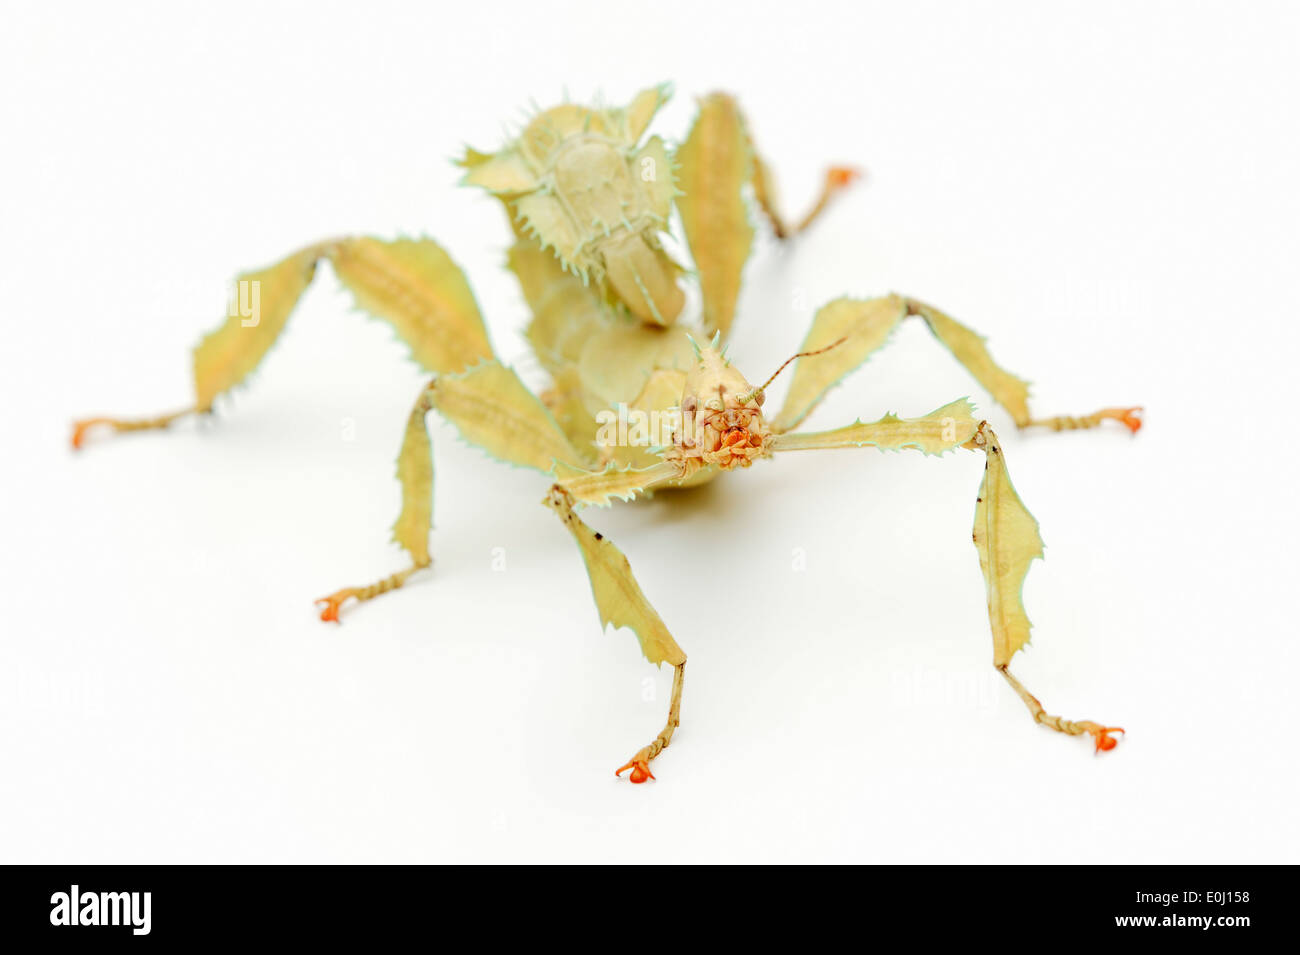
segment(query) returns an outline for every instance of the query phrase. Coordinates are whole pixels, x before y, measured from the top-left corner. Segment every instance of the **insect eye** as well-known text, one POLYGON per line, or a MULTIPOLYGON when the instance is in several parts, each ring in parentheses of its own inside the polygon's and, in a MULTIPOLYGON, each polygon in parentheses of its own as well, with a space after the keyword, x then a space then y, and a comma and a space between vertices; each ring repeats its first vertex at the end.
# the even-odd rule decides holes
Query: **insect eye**
POLYGON ((759 406, 762 407, 765 401, 765 392, 760 390, 756 394, 754 399, 759 406))

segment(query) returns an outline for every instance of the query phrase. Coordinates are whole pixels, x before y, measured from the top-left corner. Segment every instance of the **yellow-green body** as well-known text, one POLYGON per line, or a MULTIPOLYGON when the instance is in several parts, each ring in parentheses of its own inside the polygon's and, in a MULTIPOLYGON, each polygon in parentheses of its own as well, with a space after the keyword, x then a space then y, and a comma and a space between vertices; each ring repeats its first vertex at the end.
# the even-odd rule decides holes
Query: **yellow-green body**
POLYGON ((675 149, 646 132, 668 93, 663 85, 640 92, 622 109, 565 104, 538 113, 511 142, 492 154, 468 149, 462 161, 466 184, 487 190, 505 205, 514 235, 506 258, 532 314, 525 332, 550 385, 537 396, 497 357, 467 277, 433 239, 342 238, 313 244, 270 267, 238 277, 239 309, 194 349, 195 404, 178 413, 145 419, 92 418, 78 423, 73 440, 77 448, 92 426, 132 432, 166 426, 183 414, 212 411, 220 397, 245 381, 272 347, 323 260, 365 311, 391 324, 431 379, 418 395, 407 421, 396 467, 404 501, 392 537, 410 555, 410 566, 367 586, 343 588, 323 600, 322 619, 336 620, 345 600, 363 601, 402 586, 410 575, 432 564, 433 451, 425 416, 435 411, 455 425, 465 439, 500 460, 540 471, 550 485, 545 500, 579 545, 601 624, 632 629, 647 660, 676 668, 667 726, 625 766, 636 783, 651 777, 647 764, 668 744, 677 725, 686 655, 643 593, 623 553, 579 517, 580 510, 707 481, 789 451, 867 448, 938 455, 961 448, 983 453, 987 464, 976 503, 973 539, 985 581, 995 664, 1040 723, 1070 735, 1092 734, 1102 750, 1114 746, 1108 726, 1053 717, 1010 673, 1006 665, 1030 637, 1020 591, 1031 562, 1043 553, 1037 525, 1012 486, 997 436, 964 397, 915 418, 893 415, 821 431, 797 430, 837 383, 864 363, 909 316, 920 319, 1021 427, 1084 428, 1114 418, 1137 430, 1136 409, 1109 408, 1083 417, 1031 418, 1026 382, 995 365, 980 335, 929 305, 901 295, 835 299, 820 308, 797 350, 782 407, 765 408, 769 379, 757 386, 726 358, 744 270, 753 243, 752 211, 764 212, 778 238, 791 238, 813 221, 852 174, 832 167, 814 210, 792 229, 773 209, 771 178, 733 98, 721 93, 703 98, 690 133, 675 149), (689 273, 667 256, 664 239, 678 221, 693 263, 689 273), (687 308, 686 283, 697 283, 699 308, 687 308))

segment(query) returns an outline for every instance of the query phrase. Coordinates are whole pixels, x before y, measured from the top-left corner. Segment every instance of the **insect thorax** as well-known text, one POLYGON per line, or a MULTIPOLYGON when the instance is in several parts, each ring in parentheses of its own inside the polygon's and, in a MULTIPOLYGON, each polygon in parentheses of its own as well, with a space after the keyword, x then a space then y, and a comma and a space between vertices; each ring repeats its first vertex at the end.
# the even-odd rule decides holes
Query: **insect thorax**
POLYGON ((665 229, 674 188, 671 165, 660 141, 654 137, 641 149, 607 128, 599 113, 589 112, 580 121, 570 107, 560 107, 537 116, 520 139, 521 150, 537 174, 538 189, 517 199, 515 208, 524 230, 555 251, 567 268, 601 287, 643 321, 663 326, 674 322, 685 300, 676 282, 677 267, 660 247, 659 232, 665 229))

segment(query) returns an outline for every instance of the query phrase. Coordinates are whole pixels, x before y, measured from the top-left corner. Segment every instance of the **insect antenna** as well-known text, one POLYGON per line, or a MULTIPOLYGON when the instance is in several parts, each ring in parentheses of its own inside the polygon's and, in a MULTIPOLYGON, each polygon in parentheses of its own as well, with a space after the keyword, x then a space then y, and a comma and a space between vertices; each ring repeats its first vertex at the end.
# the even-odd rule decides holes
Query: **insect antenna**
POLYGON ((754 389, 749 393, 738 398, 740 404, 745 404, 759 394, 764 392, 767 386, 771 384, 785 368, 798 358, 815 356, 830 351, 846 341, 848 336, 843 336, 831 344, 819 349, 794 354, 789 358, 760 386, 754 389))

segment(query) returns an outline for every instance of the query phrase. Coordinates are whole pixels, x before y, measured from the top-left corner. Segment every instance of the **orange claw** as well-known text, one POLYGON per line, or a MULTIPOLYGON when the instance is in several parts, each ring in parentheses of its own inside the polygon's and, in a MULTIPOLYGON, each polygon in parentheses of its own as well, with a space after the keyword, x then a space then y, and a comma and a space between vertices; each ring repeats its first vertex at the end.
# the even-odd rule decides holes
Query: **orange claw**
POLYGON ((71 445, 74 450, 80 450, 83 446, 87 432, 92 428, 98 425, 111 423, 109 419, 101 418, 92 418, 79 420, 74 422, 74 428, 71 440, 71 445))
POLYGON ((863 174, 855 168, 843 166, 833 166, 828 169, 826 178, 829 185, 835 188, 842 188, 861 178, 863 174))
POLYGON ((648 779, 655 779, 656 777, 650 772, 647 759, 635 757, 616 771, 616 776, 620 776, 623 771, 631 769, 630 782, 637 784, 643 783, 648 779))
POLYGON ((333 594, 315 601, 315 605, 323 605, 320 614, 320 619, 324 622, 340 622, 340 608, 345 601, 355 595, 351 588, 338 591, 333 594))
POLYGON ((1126 733, 1123 728, 1114 727, 1114 728, 1099 726, 1088 731, 1094 736, 1095 742, 1095 753, 1112 750, 1118 745, 1118 740, 1108 735, 1113 732, 1126 733))
POLYGON ((1118 421, 1128 427, 1132 433, 1137 434, 1143 423, 1141 415, 1144 409, 1140 406, 1128 408, 1112 408, 1104 410, 1099 414, 1103 417, 1111 418, 1118 421))

